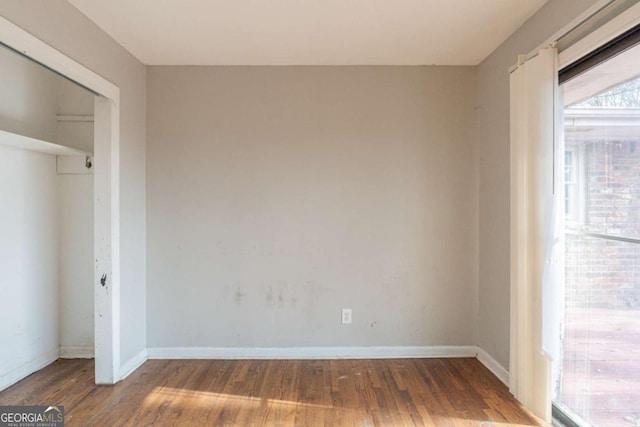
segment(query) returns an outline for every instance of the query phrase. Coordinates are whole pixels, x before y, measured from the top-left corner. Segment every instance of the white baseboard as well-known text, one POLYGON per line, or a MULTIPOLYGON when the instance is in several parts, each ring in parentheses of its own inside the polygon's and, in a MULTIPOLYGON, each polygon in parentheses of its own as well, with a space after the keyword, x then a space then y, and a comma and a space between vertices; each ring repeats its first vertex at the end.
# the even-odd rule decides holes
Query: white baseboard
POLYGON ((120 373, 120 381, 126 378, 148 360, 148 353, 147 349, 144 349, 124 364, 121 364, 120 373))
POLYGON ((59 357, 63 359, 89 359, 94 358, 94 346, 61 346, 59 350, 59 357))
POLYGON ((148 359, 154 359, 355 359, 388 358, 423 358, 446 357, 475 357, 478 349, 474 346, 410 346, 408 347, 299 347, 265 348, 205 347, 157 347, 148 349, 148 359))
MULTIPOLYGON (((199 347, 160 347, 144 349, 121 366, 119 379, 123 380, 149 359, 312 359, 372 359, 395 358, 446 358, 475 357, 508 387, 509 383, 509 372, 483 349, 475 346, 413 346, 401 347, 379 346, 377 347, 311 347, 267 348, 199 347)), ((85 347, 63 347, 53 350, 30 362, 0 377, 0 392, 31 374, 54 362, 59 358, 84 358, 93 357, 93 348, 85 347)))
POLYGON ((499 379, 508 387, 510 380, 510 375, 508 370, 506 369, 499 363, 490 355, 485 351, 479 347, 477 349, 477 359, 495 375, 499 379))
POLYGON ((54 362, 58 359, 58 347, 25 364, 17 368, 13 369, 9 372, 0 376, 0 391, 4 390, 19 381, 54 362))

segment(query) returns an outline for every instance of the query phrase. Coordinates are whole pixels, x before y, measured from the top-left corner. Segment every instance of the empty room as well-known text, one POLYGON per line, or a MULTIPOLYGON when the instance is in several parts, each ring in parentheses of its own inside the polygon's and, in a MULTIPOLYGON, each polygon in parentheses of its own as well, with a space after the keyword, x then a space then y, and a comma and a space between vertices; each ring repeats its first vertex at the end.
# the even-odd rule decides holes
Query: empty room
POLYGON ((640 425, 640 4, 639 0, 186 0, 182 1, 0 0, 0 426, 561 426, 631 427, 640 425))

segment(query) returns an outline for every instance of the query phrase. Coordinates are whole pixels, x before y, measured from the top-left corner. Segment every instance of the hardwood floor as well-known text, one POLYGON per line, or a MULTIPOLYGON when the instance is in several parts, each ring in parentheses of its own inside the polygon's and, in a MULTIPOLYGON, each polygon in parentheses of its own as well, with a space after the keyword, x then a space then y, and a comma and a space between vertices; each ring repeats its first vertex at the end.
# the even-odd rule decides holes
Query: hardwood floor
POLYGON ((115 386, 95 386, 92 360, 59 360, 0 393, 0 405, 65 405, 65 426, 378 426, 540 426, 512 397, 505 386, 475 359, 396 359, 392 360, 276 360, 248 361, 198 360, 149 360, 128 378, 115 386))

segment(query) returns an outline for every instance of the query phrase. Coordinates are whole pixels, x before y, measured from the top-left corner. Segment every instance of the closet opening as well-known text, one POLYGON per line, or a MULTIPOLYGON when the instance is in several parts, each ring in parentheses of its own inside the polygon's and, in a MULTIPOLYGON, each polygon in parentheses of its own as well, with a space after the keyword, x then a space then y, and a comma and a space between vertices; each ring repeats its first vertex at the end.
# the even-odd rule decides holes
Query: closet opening
POLYGON ((60 358, 93 358, 95 354, 94 309, 94 135, 94 93, 0 44, 0 89, 0 253, 0 332, 3 342, 0 358, 0 390, 60 358))
MULTIPOLYGON (((121 366, 120 277, 120 220, 121 216, 120 205, 120 88, 85 66, 62 53, 8 20, 0 16, 0 43, 21 55, 88 90, 94 94, 93 114, 94 118, 93 146, 94 156, 92 163, 93 175, 93 209, 94 231, 93 254, 93 282, 95 380, 96 384, 115 384, 135 369, 134 365, 121 366)), ((45 147, 57 155, 62 146, 22 135, 20 146, 45 147)), ((34 365, 40 366, 52 353, 39 356, 36 363, 28 363, 15 370, 13 376, 22 377, 35 370, 34 365)), ((84 154, 86 163, 86 153, 81 150, 65 147, 62 154, 69 154, 69 149, 75 154, 84 154)), ((19 101, 14 107, 19 109, 23 106, 19 101)), ((7 378, 2 378, 2 384, 8 382, 7 378)), ((28 95, 31 90, 27 89, 23 92, 28 95)), ((7 145, 16 144, 15 140, 7 145)))

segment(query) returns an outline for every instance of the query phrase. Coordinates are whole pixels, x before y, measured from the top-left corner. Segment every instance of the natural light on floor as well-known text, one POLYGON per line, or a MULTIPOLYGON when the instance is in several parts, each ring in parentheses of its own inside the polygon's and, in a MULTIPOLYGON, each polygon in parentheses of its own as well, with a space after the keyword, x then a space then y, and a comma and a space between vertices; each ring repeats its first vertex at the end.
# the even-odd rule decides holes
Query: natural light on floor
MULTIPOLYGON (((154 409, 173 412, 187 410, 192 414, 196 411, 202 411, 202 416, 209 417, 216 413, 225 412, 229 414, 225 425, 245 425, 256 417, 269 419, 270 415, 276 419, 290 418, 291 425, 295 425, 296 414, 305 411, 308 417, 310 412, 319 420, 323 420, 327 416, 334 420, 340 420, 341 425, 368 426, 376 425, 363 408, 336 408, 332 406, 251 396, 247 396, 196 390, 166 387, 155 387, 145 398, 142 405, 144 409, 154 409), (284 418, 281 413, 288 413, 284 418)), ((525 427, 531 424, 516 424, 497 421, 482 421, 446 416, 439 416, 422 411, 422 417, 426 420, 431 420, 436 425, 472 426, 491 427, 525 427)), ((380 411, 380 419, 390 422, 393 425, 407 425, 412 418, 410 414, 390 409, 380 411)), ((492 410, 486 410, 487 418, 503 418, 501 414, 492 410)))

